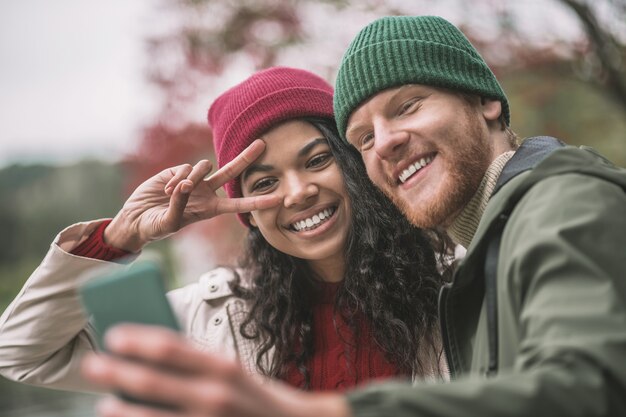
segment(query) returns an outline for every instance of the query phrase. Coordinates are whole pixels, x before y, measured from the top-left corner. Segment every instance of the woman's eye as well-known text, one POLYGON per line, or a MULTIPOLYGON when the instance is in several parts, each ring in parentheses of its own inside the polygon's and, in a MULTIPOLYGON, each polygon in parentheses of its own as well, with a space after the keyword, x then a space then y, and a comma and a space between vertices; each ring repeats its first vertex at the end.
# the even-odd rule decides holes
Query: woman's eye
POLYGON ((272 186, 276 181, 276 179, 272 178, 263 178, 253 183, 251 190, 254 192, 261 192, 266 191, 272 187, 272 186))
POLYGON ((314 168, 323 166, 326 163, 333 157, 330 153, 322 153, 312 157, 308 162, 306 166, 308 168, 314 168))

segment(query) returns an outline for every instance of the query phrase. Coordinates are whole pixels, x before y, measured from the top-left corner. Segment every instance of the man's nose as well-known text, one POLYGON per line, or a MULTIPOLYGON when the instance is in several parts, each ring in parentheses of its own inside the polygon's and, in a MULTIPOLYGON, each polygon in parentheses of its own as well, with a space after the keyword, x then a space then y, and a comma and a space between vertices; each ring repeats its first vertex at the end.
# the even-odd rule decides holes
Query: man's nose
POLYGON ((392 124, 384 121, 375 123, 374 130, 375 137, 374 142, 374 150, 381 159, 389 159, 397 157, 409 139, 409 133, 405 130, 399 129, 392 124))
POLYGON ((286 175, 283 181, 284 190, 284 206, 289 208, 295 206, 306 203, 311 198, 319 193, 319 187, 313 182, 308 179, 304 176, 297 174, 286 175))

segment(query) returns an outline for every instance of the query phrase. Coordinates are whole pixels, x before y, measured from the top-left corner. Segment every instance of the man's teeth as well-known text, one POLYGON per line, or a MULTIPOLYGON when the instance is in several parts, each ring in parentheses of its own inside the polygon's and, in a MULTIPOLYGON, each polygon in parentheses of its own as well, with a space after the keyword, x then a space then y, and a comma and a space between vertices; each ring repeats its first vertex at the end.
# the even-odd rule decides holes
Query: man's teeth
POLYGON ((402 184, 410 177, 424 167, 431 163, 433 158, 430 156, 428 157, 422 158, 411 165, 400 174, 399 179, 402 184))
POLYGON ((310 230, 315 228, 325 222, 331 217, 335 210, 333 206, 332 208, 328 208, 313 216, 299 221, 292 224, 293 229, 297 231, 310 230))

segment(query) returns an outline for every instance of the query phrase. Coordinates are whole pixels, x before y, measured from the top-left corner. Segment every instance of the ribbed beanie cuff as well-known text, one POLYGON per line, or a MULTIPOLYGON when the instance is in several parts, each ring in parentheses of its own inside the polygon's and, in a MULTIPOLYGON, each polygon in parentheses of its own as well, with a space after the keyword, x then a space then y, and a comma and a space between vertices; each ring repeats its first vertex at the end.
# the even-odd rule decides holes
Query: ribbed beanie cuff
MULTIPOLYGON (((319 76, 304 70, 286 67, 273 67, 256 73, 219 96, 211 106, 208 112, 208 121, 212 129, 214 146, 219 168, 230 162, 255 140, 271 128, 284 121, 305 117, 315 116, 333 119, 333 90, 331 85, 319 76)), ((240 197, 242 192, 239 177, 225 184, 225 189, 229 197, 240 197)), ((245 216, 239 215, 240 220, 247 226, 248 222, 245 216)))
POLYGON ((407 84, 420 84, 457 90, 499 100, 502 104, 502 109, 506 124, 511 124, 508 101, 505 94, 493 73, 480 55, 461 31, 445 19, 435 16, 395 16, 381 18, 371 23, 359 32, 348 48, 340 64, 335 85, 334 105, 335 117, 340 135, 345 139, 348 119, 357 107, 369 98, 383 90, 407 84))

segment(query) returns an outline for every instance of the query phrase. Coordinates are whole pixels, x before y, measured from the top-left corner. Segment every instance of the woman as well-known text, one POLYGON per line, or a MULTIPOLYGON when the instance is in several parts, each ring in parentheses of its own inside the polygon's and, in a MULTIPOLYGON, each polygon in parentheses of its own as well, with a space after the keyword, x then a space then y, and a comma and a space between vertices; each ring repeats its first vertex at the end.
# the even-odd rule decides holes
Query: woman
POLYGON ((69 389, 91 389, 78 374, 78 364, 84 353, 94 349, 93 333, 75 295, 75 288, 101 265, 131 257, 152 241, 162 239, 188 224, 227 212, 236 212, 249 230, 245 255, 238 268, 219 268, 202 276, 198 283, 169 292, 169 298, 184 331, 200 348, 237 356, 248 373, 277 378, 307 390, 345 389, 376 378, 442 376, 436 317, 437 296, 441 281, 428 237, 415 228, 369 183, 358 154, 339 139, 332 117, 332 88, 323 79, 303 70, 279 67, 260 72, 222 94, 208 110, 219 169, 204 182, 212 167, 208 161, 166 169, 139 186, 113 220, 73 225, 58 236, 49 253, 0 320, 0 371, 9 378, 38 385, 69 389), (224 184, 229 198, 219 198, 214 191, 224 184))

